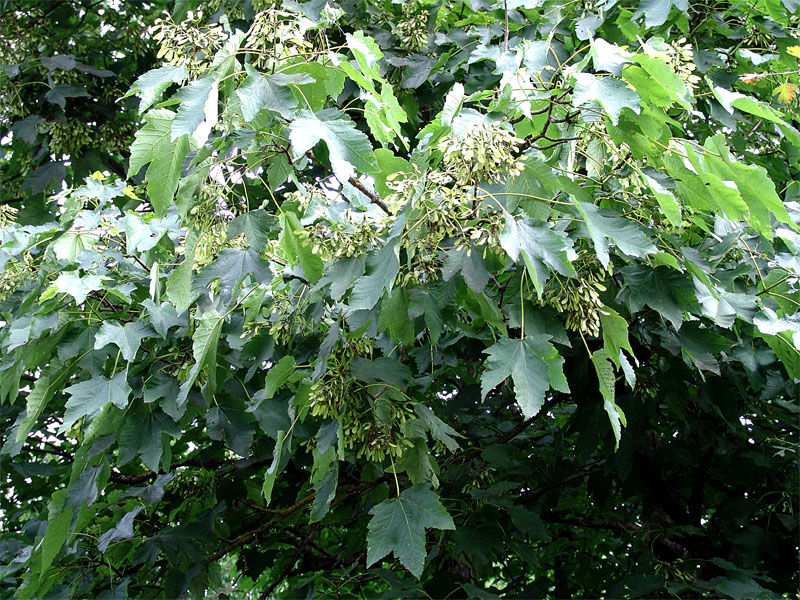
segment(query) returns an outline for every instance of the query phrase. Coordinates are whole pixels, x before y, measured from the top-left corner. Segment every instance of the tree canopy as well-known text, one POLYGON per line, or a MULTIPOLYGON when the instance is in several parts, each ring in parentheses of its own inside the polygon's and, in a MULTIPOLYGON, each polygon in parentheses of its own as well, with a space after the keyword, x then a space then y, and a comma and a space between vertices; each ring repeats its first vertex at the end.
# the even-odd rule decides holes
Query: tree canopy
POLYGON ((0 598, 343 598, 788 597, 797 590, 800 358, 800 113, 800 21, 798 0, 491 0, 437 1, 102 0, 0 1, 0 477, 0 598))

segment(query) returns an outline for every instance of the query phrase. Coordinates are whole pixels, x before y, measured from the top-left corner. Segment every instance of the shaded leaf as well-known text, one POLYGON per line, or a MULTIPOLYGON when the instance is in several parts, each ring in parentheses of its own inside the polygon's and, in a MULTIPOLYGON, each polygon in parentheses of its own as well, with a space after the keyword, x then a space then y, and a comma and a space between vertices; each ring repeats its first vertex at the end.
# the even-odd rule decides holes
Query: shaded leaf
POLYGON ((425 530, 431 528, 449 530, 456 529, 453 521, 439 500, 438 496, 425 485, 419 484, 405 490, 397 498, 386 500, 369 510, 372 517, 368 526, 367 545, 367 567, 371 566, 390 553, 394 554, 401 564, 419 579, 422 573, 426 554, 425 547, 425 530))
POLYGON ((485 370, 481 378, 481 392, 484 399, 492 389, 509 377, 513 379, 516 399, 526 419, 534 417, 543 406, 545 392, 551 387, 559 391, 567 393, 569 388, 562 370, 563 360, 549 341, 549 335, 529 335, 523 340, 504 338, 484 351, 489 357, 485 363, 485 370))

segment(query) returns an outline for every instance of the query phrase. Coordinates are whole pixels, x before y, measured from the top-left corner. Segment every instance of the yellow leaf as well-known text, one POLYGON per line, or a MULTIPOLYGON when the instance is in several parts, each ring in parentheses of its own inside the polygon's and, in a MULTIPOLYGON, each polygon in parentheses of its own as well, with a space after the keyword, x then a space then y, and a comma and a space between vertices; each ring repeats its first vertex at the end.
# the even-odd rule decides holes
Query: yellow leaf
POLYGON ((124 195, 132 199, 139 200, 141 199, 136 196, 136 195, 132 186, 126 186, 123 190, 124 195))
POLYGON ((798 58, 800 58, 800 46, 791 46, 786 49, 787 53, 798 58))
POLYGON ((99 181, 103 181, 105 179, 105 175, 101 172, 99 171, 95 171, 95 172, 91 174, 91 178, 99 181))
POLYGON ((774 89, 773 94, 778 96, 778 100, 783 103, 788 104, 795 98, 798 89, 798 85, 788 82, 787 82, 778 86, 774 89))

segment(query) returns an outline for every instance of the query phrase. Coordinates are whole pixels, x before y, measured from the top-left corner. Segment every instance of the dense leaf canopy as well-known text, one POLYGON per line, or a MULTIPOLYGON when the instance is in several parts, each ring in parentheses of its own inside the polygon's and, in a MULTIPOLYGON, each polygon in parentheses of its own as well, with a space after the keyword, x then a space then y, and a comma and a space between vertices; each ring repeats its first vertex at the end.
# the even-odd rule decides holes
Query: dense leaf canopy
POLYGON ((772 598, 796 592, 800 367, 800 114, 800 4, 795 0, 470 0, 451 2, 214 0, 0 1, 0 476, 0 598, 687 597, 772 598))

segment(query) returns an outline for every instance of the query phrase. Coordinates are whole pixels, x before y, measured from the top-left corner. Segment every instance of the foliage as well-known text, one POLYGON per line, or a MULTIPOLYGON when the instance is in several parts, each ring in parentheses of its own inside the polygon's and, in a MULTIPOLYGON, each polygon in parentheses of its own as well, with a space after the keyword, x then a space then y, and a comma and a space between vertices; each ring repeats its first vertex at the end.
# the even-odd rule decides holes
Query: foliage
POLYGON ((795 0, 416 2, 123 2, 17 2, 0 1, 3 94, 0 115, 0 417, 3 423, 0 570, 3 597, 496 597, 777 597, 796 585, 798 485, 797 399, 800 395, 800 134, 797 129, 800 32, 795 0))

